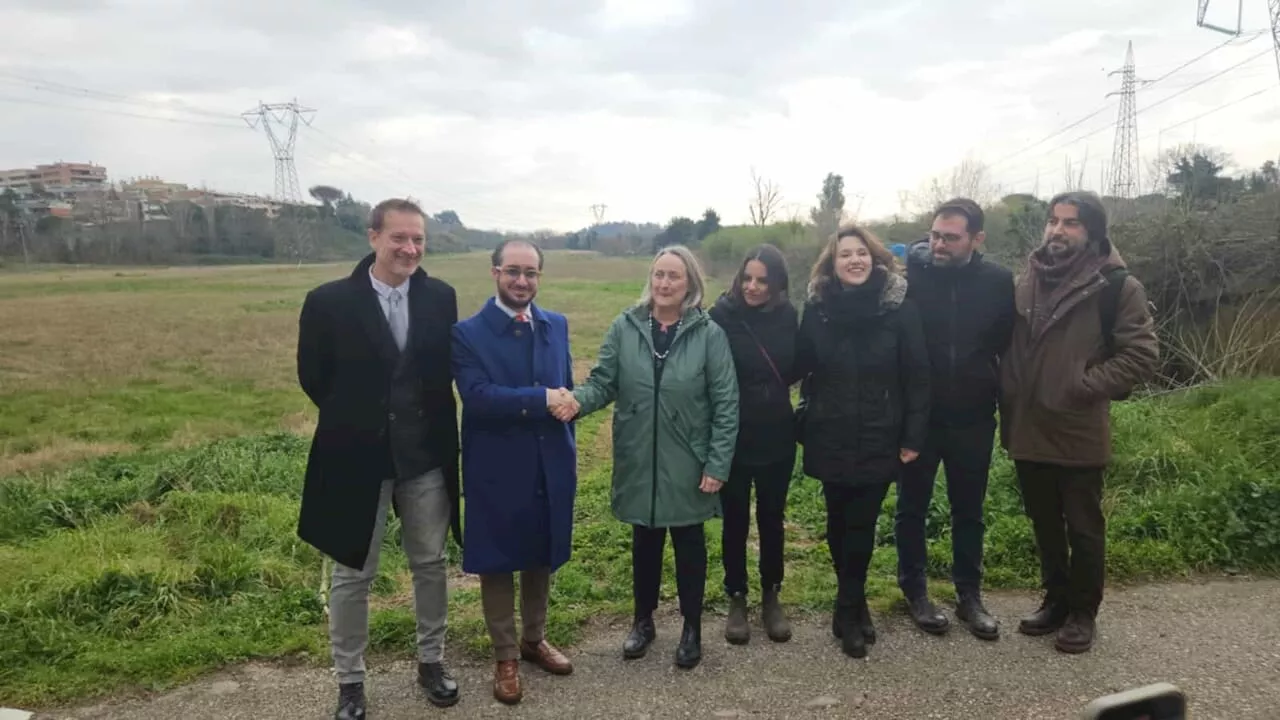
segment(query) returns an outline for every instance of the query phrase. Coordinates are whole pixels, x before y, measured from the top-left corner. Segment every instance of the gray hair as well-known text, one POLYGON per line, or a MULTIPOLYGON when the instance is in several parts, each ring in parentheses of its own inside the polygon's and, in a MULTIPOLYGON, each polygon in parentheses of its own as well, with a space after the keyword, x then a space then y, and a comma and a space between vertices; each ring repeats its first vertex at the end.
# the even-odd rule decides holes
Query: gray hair
POLYGON ((646 283, 639 300, 638 305, 646 307, 650 307, 652 303, 652 274, 654 265, 664 256, 669 254, 674 255, 682 261, 685 269, 688 288, 680 309, 685 312, 692 308, 700 308, 703 302, 706 284, 703 269, 695 254, 686 246, 677 244, 664 247, 656 253, 650 266, 650 276, 646 283))

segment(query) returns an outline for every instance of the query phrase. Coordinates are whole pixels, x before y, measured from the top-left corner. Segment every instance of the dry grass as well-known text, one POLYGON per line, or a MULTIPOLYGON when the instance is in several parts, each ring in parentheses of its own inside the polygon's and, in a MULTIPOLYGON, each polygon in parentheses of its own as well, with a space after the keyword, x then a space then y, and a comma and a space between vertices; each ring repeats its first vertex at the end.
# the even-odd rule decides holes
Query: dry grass
MULTIPOLYGON (((307 290, 350 273, 351 264, 298 267, 273 266, 145 268, 45 268, 30 272, 0 274, 0 476, 44 470, 97 455, 150 447, 178 447, 248 432, 281 429, 306 434, 314 427, 314 411, 297 388, 294 361, 298 312, 307 290)), ((604 330, 618 311, 636 297, 646 274, 644 260, 604 258, 585 253, 549 252, 540 303, 569 315, 577 378, 586 377, 604 330)), ((427 271, 449 281, 458 290, 460 315, 476 311, 493 291, 487 254, 428 257, 427 271)))

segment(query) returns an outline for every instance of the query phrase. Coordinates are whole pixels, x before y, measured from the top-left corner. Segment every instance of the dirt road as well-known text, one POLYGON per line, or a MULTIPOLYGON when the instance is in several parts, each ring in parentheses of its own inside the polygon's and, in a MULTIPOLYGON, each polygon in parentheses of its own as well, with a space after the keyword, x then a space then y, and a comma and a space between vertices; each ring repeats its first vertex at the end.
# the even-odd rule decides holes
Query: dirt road
MULTIPOLYGON (((513 709, 494 702, 489 690, 490 665, 473 662, 455 667, 465 697, 449 711, 434 710, 416 691, 411 662, 377 663, 368 681, 371 720, 439 717, 482 718, 1009 718, 1043 720, 1074 717, 1092 697, 1154 682, 1171 681, 1189 694, 1195 720, 1280 719, 1280 581, 1267 579, 1150 586, 1110 591, 1099 619, 1100 640, 1092 653, 1072 658, 1056 653, 1049 638, 1031 639, 1015 633, 1017 618, 1035 606, 1035 597, 1020 593, 992 594, 987 606, 1002 622, 1003 638, 995 643, 983 643, 956 626, 946 638, 925 637, 900 617, 877 617, 881 637, 867 660, 854 661, 840 654, 824 615, 798 619, 792 642, 774 646, 757 628, 748 647, 731 647, 722 640, 722 618, 707 618, 703 665, 691 672, 676 671, 671 660, 680 626, 675 616, 662 618, 655 648, 646 659, 624 663, 619 653, 624 627, 597 630, 569 652, 577 669, 571 678, 552 678, 526 666, 526 699, 513 709)), ((130 720, 322 719, 330 717, 337 690, 327 669, 253 664, 226 671, 170 693, 39 714, 36 718, 130 720)))

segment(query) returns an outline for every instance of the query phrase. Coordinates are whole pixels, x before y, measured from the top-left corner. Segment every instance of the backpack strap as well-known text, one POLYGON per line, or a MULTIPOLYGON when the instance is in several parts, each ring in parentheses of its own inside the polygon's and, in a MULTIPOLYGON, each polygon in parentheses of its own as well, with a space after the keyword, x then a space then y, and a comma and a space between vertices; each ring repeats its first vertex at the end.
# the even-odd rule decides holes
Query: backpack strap
POLYGON ((1120 296, 1125 280, 1129 274, 1125 268, 1112 268, 1102 274, 1107 283, 1102 292, 1100 299, 1100 319, 1105 349, 1107 357, 1114 355, 1114 328, 1118 312, 1120 296))

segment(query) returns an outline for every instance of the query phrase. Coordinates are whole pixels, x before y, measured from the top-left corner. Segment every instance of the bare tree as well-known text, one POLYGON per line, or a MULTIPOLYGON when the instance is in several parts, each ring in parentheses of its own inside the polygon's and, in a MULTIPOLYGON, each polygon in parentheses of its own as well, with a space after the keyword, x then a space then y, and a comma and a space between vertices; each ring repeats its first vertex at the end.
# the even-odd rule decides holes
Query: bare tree
POLYGON ((989 167, 980 161, 972 158, 966 158, 945 175, 936 176, 926 183, 923 189, 917 196, 917 211, 928 212, 947 200, 956 197, 966 197, 984 206, 992 204, 1001 196, 1001 187, 993 178, 989 167))
POLYGON ((1064 157, 1064 190, 1072 191, 1077 190, 1081 190, 1085 188, 1085 183, 1084 179, 1088 164, 1088 148, 1079 165, 1078 169, 1072 159, 1068 156, 1064 157))
POLYGON ((757 226, 767 225, 774 216, 781 202, 780 191, 774 182, 758 175, 752 166, 751 173, 754 195, 749 207, 752 223, 757 226))

